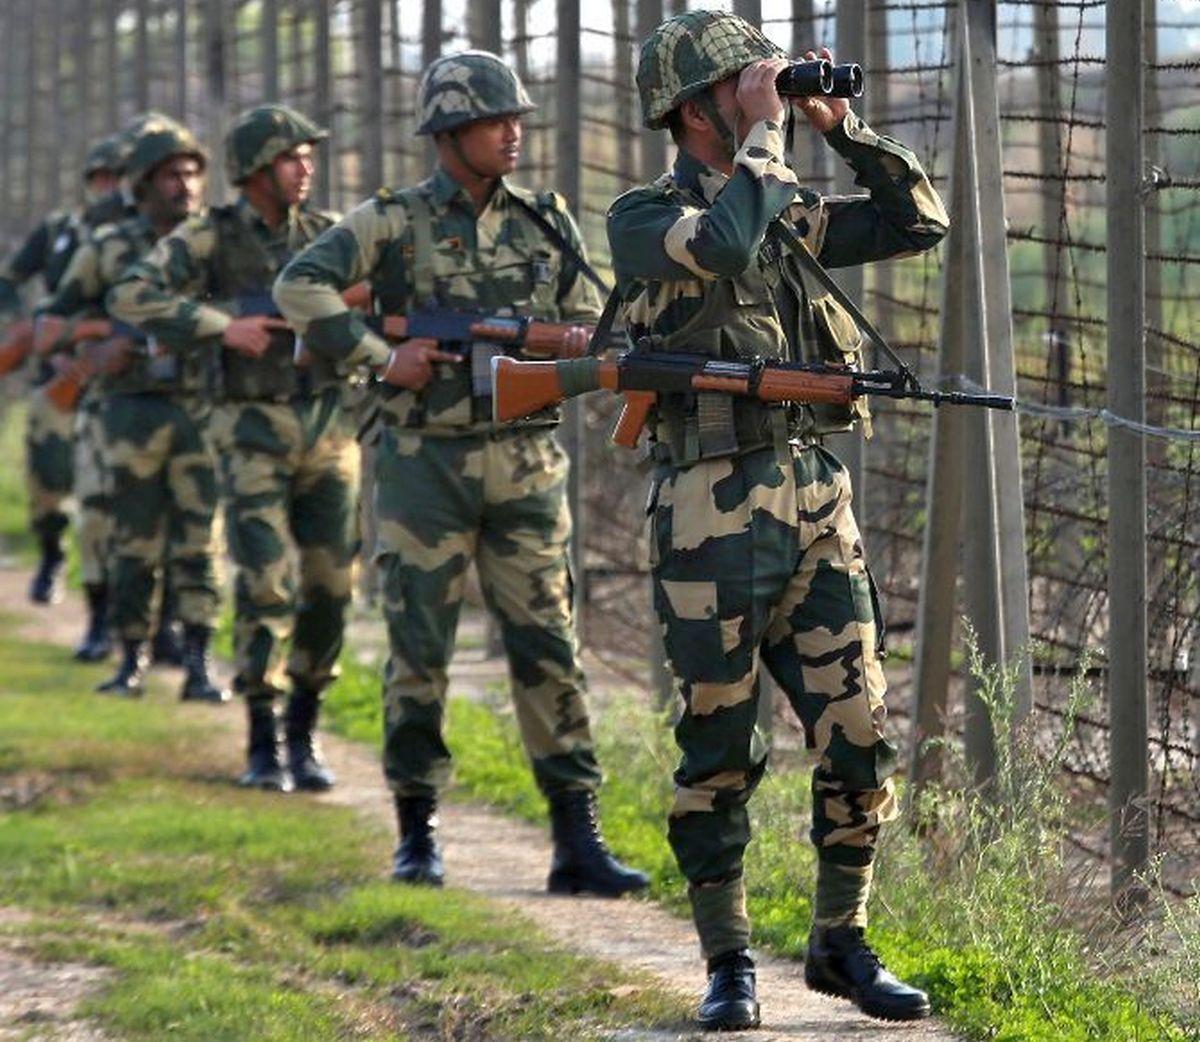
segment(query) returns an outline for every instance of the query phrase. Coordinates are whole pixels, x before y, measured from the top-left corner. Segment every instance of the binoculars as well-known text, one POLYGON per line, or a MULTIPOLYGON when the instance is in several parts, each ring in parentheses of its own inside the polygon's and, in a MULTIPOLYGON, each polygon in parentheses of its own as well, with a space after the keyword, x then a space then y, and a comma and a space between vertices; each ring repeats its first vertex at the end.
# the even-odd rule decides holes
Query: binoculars
POLYGON ((823 96, 843 98, 857 98, 862 96, 864 88, 864 76, 860 65, 853 63, 834 65, 826 58, 809 61, 795 62, 779 72, 774 83, 780 97, 804 97, 823 96))

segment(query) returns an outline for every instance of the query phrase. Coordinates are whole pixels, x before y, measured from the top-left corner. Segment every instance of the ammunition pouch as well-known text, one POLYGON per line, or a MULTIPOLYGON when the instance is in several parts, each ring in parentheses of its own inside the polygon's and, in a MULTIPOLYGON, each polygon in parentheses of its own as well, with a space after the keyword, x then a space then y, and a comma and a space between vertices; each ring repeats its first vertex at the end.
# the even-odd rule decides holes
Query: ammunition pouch
POLYGON ((692 394, 665 394, 661 396, 650 425, 653 458, 677 466, 689 466, 703 460, 739 456, 766 447, 773 447, 781 462, 790 457, 790 442, 813 439, 816 433, 812 412, 807 407, 783 403, 773 403, 716 392, 701 392, 692 394))

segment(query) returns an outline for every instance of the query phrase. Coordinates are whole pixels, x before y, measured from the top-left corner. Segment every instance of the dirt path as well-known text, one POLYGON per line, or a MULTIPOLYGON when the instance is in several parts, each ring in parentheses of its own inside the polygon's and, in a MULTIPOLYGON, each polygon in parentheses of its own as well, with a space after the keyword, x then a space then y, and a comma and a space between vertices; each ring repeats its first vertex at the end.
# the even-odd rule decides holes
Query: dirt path
MULTIPOLYGON (((643 970, 686 996, 697 996, 704 982, 692 926, 648 901, 551 897, 542 890, 551 854, 548 832, 474 805, 447 804, 441 814, 448 883, 491 897, 517 910, 571 950, 643 970)), ((805 987, 801 963, 761 955, 758 962, 759 996, 763 1011, 763 1028, 744 1036, 757 1041, 802 1039, 806 1042, 954 1042, 956 1037, 934 1021, 911 1026, 883 1024, 861 1015, 848 1004, 816 995, 805 987)), ((377 827, 394 831, 393 813, 374 750, 328 735, 322 739, 330 762, 341 779, 334 791, 313 799, 357 809, 377 827)), ((32 638, 70 645, 77 640, 83 624, 81 607, 74 597, 46 611, 33 611, 23 599, 28 576, 17 571, 0 572, 0 612, 20 618, 22 631, 32 638)), ((451 672, 453 691, 477 690, 504 679, 502 662, 488 662, 475 650, 457 658, 451 672)), ((699 1033, 625 1032, 617 1037, 623 1042, 667 1042, 711 1037, 699 1033)), ((234 710, 213 712, 211 707, 194 707, 194 711, 211 713, 223 731, 242 734, 241 716, 234 710)), ((6 991, 5 963, 0 959, 0 995, 6 991)), ((4 1040, 5 1010, 0 1005, 0 1042, 4 1040)))

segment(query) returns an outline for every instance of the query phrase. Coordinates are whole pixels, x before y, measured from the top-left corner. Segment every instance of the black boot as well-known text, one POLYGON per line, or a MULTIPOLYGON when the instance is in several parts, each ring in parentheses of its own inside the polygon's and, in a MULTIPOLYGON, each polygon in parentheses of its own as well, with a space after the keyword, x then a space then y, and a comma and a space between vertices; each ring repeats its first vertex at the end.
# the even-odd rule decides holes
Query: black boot
POLYGON ((157 628, 152 638, 151 649, 151 660, 154 664, 179 667, 185 666, 185 643, 181 637, 179 625, 175 616, 175 599, 170 577, 164 574, 157 628))
POLYGON ((225 703, 231 698, 230 693, 214 682, 210 675, 211 666, 209 647, 212 631, 207 626, 189 625, 184 628, 183 664, 187 674, 179 697, 184 701, 197 701, 213 703, 225 703))
POLYGON ((268 698, 259 697, 247 700, 249 731, 247 770, 240 778, 238 784, 243 786, 290 793, 293 787, 292 779, 286 770, 280 765, 273 700, 268 698))
POLYGON ((905 1021, 922 1019, 930 1015, 930 1002, 925 993, 900 981, 886 969, 866 942, 861 928, 850 926, 814 927, 810 935, 805 963, 805 979, 810 988, 825 994, 848 999, 870 1016, 889 1021, 905 1021))
POLYGON ((44 604, 55 603, 61 599, 62 592, 60 578, 64 555, 61 545, 61 527, 46 524, 41 526, 39 534, 40 554, 39 564, 30 585, 29 598, 33 603, 44 604))
POLYGON ((400 840, 394 856, 392 880, 405 883, 421 883, 439 887, 443 885, 444 871, 441 853, 436 836, 436 799, 432 797, 414 797, 396 796, 396 803, 400 840))
POLYGON ((122 660, 117 672, 113 677, 97 686, 95 690, 99 693, 111 694, 121 697, 139 698, 144 694, 143 683, 146 664, 145 642, 140 640, 126 639, 122 641, 122 660))
POLYGON ((108 589, 105 583, 85 585, 85 591, 89 614, 88 628, 82 640, 74 652, 74 659, 84 662, 98 662, 108 658, 112 650, 112 642, 109 631, 107 614, 108 602, 108 589))
POLYGON ((285 712, 285 735, 289 767, 297 789, 308 791, 326 791, 334 786, 336 778, 324 763, 314 737, 314 733, 320 704, 320 692, 296 686, 288 701, 285 712))
POLYGON ((760 1022, 760 1011, 756 996, 756 981, 754 963, 747 949, 739 949, 708 960, 708 984, 697 1014, 698 1023, 706 1030, 739 1030, 757 1027, 760 1022))
POLYGON ((613 897, 632 891, 644 889, 649 881, 646 875, 621 863, 607 848, 599 832, 595 793, 580 789, 558 793, 550 799, 550 815, 554 846, 552 864, 548 879, 548 890, 552 893, 575 893, 584 892, 613 897))

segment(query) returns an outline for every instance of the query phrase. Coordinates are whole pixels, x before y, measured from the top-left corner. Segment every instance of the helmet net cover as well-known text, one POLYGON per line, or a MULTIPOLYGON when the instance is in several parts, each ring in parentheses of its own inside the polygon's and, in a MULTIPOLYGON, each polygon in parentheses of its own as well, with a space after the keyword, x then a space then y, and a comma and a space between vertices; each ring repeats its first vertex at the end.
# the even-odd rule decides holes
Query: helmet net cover
POLYGON ((748 65, 760 59, 787 57, 784 51, 765 37, 760 30, 739 16, 723 11, 697 10, 676 15, 661 24, 642 45, 636 79, 642 105, 644 126, 653 129, 662 129, 670 112, 708 87, 738 73, 748 65))
POLYGON ((531 112, 536 108, 516 73, 498 56, 488 51, 469 50, 435 59, 425 70, 418 88, 421 119, 416 134, 427 135, 452 130, 480 119, 531 112))
POLYGON ((238 116, 227 133, 225 141, 225 165, 229 182, 239 185, 258 170, 270 165, 277 156, 301 145, 314 143, 328 138, 329 132, 288 106, 274 104, 255 107, 245 111, 238 116))

